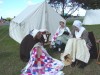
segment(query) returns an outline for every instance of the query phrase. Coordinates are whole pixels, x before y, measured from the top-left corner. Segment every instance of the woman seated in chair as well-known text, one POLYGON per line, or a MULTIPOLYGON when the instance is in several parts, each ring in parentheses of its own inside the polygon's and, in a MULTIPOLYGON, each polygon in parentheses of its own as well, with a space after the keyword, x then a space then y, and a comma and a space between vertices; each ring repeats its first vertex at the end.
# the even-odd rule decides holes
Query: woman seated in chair
POLYGON ((88 36, 88 32, 86 30, 82 25, 81 21, 77 20, 75 20, 73 24, 73 27, 72 32, 73 38, 69 39, 66 45, 64 53, 61 55, 61 58, 63 61, 67 59, 65 58, 68 58, 69 54, 72 60, 72 62, 71 66, 74 67, 77 63, 81 63, 80 64, 79 68, 84 68, 87 64, 90 58, 90 54, 89 51, 91 47, 91 43, 88 36))
POLYGON ((78 20, 75 20, 72 27, 72 32, 73 38, 80 38, 85 40, 88 48, 90 49, 92 45, 88 36, 88 31, 82 26, 82 22, 78 20))
POLYGON ((60 50, 64 50, 65 46, 67 42, 70 37, 71 33, 69 28, 65 26, 65 25, 64 21, 60 21, 59 23, 60 25, 56 32, 52 38, 51 43, 52 48, 57 49, 60 51, 60 50))
POLYGON ((25 55, 24 60, 28 58, 27 57, 29 54, 28 53, 30 52, 30 57, 28 62, 27 63, 27 64, 24 69, 22 69, 21 73, 22 71, 21 75, 64 75, 62 71, 60 71, 63 67, 63 63, 60 61, 51 57, 47 52, 43 46, 42 42, 39 40, 41 40, 41 36, 42 36, 41 32, 40 32, 37 30, 33 30, 31 34, 32 35, 34 40, 33 43, 34 43, 32 49, 29 50, 29 51, 25 51, 26 49, 25 50, 21 49, 21 54, 20 55, 22 58, 24 54, 25 55))

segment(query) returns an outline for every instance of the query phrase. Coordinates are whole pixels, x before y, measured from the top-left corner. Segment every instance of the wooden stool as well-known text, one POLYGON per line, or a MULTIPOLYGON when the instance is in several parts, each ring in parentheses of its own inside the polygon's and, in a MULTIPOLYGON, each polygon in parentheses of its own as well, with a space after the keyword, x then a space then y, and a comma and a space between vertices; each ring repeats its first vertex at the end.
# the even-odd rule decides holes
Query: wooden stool
POLYGON ((100 39, 96 41, 97 45, 97 51, 98 49, 97 53, 98 51, 97 63, 98 64, 100 64, 100 39))

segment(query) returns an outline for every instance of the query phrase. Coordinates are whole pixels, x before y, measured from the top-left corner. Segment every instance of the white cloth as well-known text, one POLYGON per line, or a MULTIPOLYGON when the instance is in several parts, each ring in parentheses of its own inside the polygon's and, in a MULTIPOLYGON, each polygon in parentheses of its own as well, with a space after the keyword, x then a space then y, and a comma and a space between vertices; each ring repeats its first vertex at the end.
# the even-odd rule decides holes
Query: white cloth
POLYGON ((61 60, 64 61, 65 60, 64 57, 69 54, 71 57, 73 62, 75 62, 75 59, 77 59, 86 63, 88 63, 90 56, 89 50, 88 49, 86 45, 86 43, 84 39, 80 39, 73 38, 69 39, 66 45, 64 52, 61 56, 61 60))
POLYGON ((44 32, 49 30, 43 29, 38 30, 41 32, 44 32))
POLYGON ((32 75, 39 75, 36 73, 39 73, 40 71, 41 75, 64 75, 63 71, 60 71, 63 69, 64 65, 61 61, 58 60, 51 57, 44 48, 41 43, 36 43, 38 44, 35 44, 30 53, 30 59, 28 63, 27 64, 23 70, 22 68, 22 74, 20 75, 30 75, 28 74, 32 75), (37 56, 38 49, 37 48, 39 47, 41 51, 42 52, 40 57, 38 57, 42 60, 39 60, 37 56), (36 65, 38 64, 37 61, 38 60, 38 62, 42 63, 40 64, 42 65, 36 65), (34 73, 35 71, 35 74, 34 73))
POLYGON ((60 36, 65 32, 63 31, 68 31, 71 35, 70 29, 67 27, 63 28, 59 27, 57 31, 59 33, 58 36, 60 36))
POLYGON ((51 42, 52 40, 52 42, 56 40, 53 38, 57 38, 57 37, 62 35, 63 34, 65 30, 69 32, 69 35, 71 35, 71 32, 69 28, 67 27, 63 27, 65 28, 58 27, 57 31, 56 32, 52 38, 51 42))
POLYGON ((82 25, 82 22, 78 20, 75 20, 73 24, 73 26, 77 27, 79 30, 80 31, 76 31, 75 29, 75 34, 76 38, 80 38, 82 34, 85 29, 82 25))
POLYGON ((84 27, 81 27, 78 33, 78 31, 75 31, 75 34, 76 38, 80 38, 81 37, 83 32, 85 29, 84 27))

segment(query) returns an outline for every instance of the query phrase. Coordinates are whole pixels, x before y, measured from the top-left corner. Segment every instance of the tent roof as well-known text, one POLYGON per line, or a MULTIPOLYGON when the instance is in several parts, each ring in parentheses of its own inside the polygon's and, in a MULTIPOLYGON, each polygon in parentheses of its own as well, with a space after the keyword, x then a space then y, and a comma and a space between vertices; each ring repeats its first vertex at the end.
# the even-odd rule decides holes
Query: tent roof
POLYGON ((45 2, 40 3, 36 5, 33 5, 28 7, 22 12, 17 16, 10 22, 9 33, 10 37, 12 38, 19 43, 21 43, 22 39, 28 34, 29 34, 31 30, 36 29, 40 29, 38 30, 43 29, 49 31, 51 33, 51 37, 53 36, 59 26, 59 21, 63 20, 64 21, 65 21, 50 5, 44 1, 45 2))
POLYGON ((83 23, 85 25, 91 25, 100 24, 100 9, 94 9, 96 10, 90 9, 92 10, 87 10, 86 14, 84 18, 83 23))
POLYGON ((12 20, 13 22, 20 23, 28 17, 34 13, 35 13, 35 12, 39 7, 40 6, 44 3, 43 2, 33 5, 31 5, 29 6, 20 13, 17 17, 12 20))

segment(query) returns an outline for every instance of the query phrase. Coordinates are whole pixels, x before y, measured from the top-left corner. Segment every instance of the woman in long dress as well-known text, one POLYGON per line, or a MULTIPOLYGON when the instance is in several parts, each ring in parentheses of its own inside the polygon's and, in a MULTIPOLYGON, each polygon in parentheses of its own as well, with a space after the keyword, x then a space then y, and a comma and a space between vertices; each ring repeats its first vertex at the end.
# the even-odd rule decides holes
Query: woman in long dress
POLYGON ((88 36, 88 32, 85 27, 82 26, 82 22, 78 20, 75 20, 72 27, 72 32, 73 38, 80 38, 85 40, 86 42, 87 47, 90 49, 92 45, 88 36))
POLYGON ((67 42, 70 37, 71 33, 69 28, 67 27, 66 26, 64 21, 60 21, 59 23, 60 25, 57 30, 53 37, 52 36, 51 44, 52 48, 55 48, 59 50, 60 52, 60 50, 64 50, 65 46, 67 42))
MULTIPOLYGON (((88 36, 88 33, 86 29, 82 26, 82 22, 78 20, 75 20, 73 24, 73 27, 72 32, 73 38, 69 39, 66 45, 64 52, 61 56, 61 58, 63 61, 69 58, 69 56, 72 61, 72 62, 71 66, 74 67, 77 63, 81 63, 80 64, 79 68, 83 68, 87 65, 90 58, 90 54, 89 51, 91 47, 92 46, 88 36)), ((68 62, 67 60, 66 62, 68 62)))
MULTIPOLYGON (((22 70, 21 73, 22 71, 21 75, 63 75, 65 74, 61 71, 59 70, 62 70, 64 65, 63 64, 62 62, 58 60, 51 57, 47 52, 43 46, 44 45, 40 42, 35 42, 35 45, 34 43, 33 47, 30 52, 30 56, 29 60, 26 65, 22 70)), ((40 39, 42 35, 38 30, 34 30, 31 35, 32 35, 34 40, 36 39, 40 40, 40 39)))

